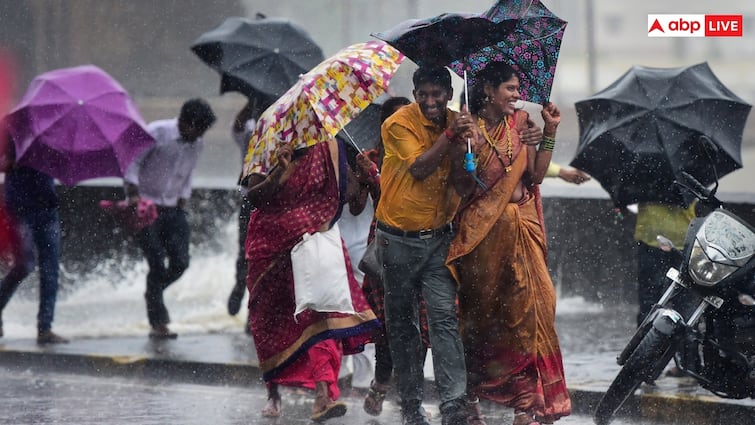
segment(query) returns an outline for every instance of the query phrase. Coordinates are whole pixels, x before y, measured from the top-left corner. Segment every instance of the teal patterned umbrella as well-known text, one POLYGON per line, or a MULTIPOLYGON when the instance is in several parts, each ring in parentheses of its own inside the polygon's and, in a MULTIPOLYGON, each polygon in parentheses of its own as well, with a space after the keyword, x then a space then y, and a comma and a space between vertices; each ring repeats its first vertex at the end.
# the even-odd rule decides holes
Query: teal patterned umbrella
POLYGON ((520 81, 522 99, 537 103, 546 103, 549 98, 559 51, 566 24, 537 0, 500 0, 485 13, 445 13, 431 18, 407 20, 390 29, 371 35, 390 44, 420 66, 447 66, 462 77, 467 70, 470 83, 474 83, 474 76, 491 62, 506 61, 517 71, 520 81))
POLYGON ((549 100, 561 43, 567 23, 556 16, 537 0, 500 0, 482 16, 495 23, 508 23, 512 30, 508 32, 502 40, 484 47, 454 61, 449 66, 454 72, 463 77, 465 71, 469 74, 470 84, 474 84, 474 76, 492 62, 506 62, 514 68, 520 80, 520 92, 522 99, 535 103, 545 104, 549 100))

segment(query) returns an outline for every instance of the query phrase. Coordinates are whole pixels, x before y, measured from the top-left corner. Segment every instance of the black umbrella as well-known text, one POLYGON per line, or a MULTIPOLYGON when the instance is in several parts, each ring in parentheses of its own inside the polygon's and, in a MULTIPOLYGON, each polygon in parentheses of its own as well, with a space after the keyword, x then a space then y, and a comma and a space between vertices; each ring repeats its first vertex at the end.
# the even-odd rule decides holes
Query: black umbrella
POLYGON ((381 105, 377 103, 372 103, 343 128, 337 135, 353 144, 360 152, 373 149, 377 146, 381 133, 381 125, 380 121, 381 115, 381 105))
POLYGON ((298 79, 299 75, 307 72, 324 59, 322 50, 302 28, 289 20, 280 18, 259 18, 254 20, 238 17, 230 17, 214 29, 203 34, 192 44, 191 49, 199 58, 221 74, 221 94, 230 91, 238 91, 250 97, 261 93, 273 101, 288 90, 298 79))
POLYGON ((579 120, 580 138, 577 153, 570 165, 585 171, 598 180, 618 207, 638 202, 664 202, 686 206, 691 200, 690 194, 673 184, 684 170, 706 185, 714 184, 716 178, 742 167, 741 144, 744 128, 751 106, 725 87, 712 72, 706 62, 692 66, 676 68, 653 68, 634 66, 610 86, 589 98, 575 103, 579 120), (707 137, 712 143, 705 143, 707 137))

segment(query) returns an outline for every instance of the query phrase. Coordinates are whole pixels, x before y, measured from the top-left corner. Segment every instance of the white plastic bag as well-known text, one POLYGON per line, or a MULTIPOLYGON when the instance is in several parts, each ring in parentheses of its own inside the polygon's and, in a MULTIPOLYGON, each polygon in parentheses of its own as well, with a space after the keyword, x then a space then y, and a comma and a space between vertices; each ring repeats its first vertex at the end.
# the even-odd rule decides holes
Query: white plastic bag
POLYGON ((329 231, 303 235, 303 240, 292 248, 291 257, 293 272, 296 307, 294 317, 303 311, 307 309, 323 312, 355 313, 351 297, 345 260, 339 228, 336 223, 329 231))

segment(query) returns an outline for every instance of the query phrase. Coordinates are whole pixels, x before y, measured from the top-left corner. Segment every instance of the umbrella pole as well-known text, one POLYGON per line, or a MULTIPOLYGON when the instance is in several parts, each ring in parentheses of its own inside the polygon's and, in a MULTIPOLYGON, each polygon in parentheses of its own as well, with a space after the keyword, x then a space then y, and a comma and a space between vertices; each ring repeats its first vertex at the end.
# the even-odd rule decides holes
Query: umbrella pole
MULTIPOLYGON (((471 148, 471 139, 467 136, 467 152, 465 155, 464 167, 467 172, 473 173, 476 169, 476 165, 474 161, 474 157, 471 148)), ((464 84, 465 106, 469 110, 468 85, 467 72, 464 70, 464 84)))
MULTIPOLYGON (((464 165, 465 170, 471 174, 475 181, 483 190, 487 190, 487 185, 479 178, 475 172, 476 170, 476 162, 471 147, 471 138, 467 136, 467 153, 465 154, 464 165)), ((464 87, 465 103, 465 107, 469 110, 469 93, 467 73, 468 72, 464 71, 464 87)))
POLYGON ((342 130, 351 144, 356 148, 358 152, 363 153, 364 153, 364 150, 358 146, 354 139, 352 137, 344 127, 342 130))

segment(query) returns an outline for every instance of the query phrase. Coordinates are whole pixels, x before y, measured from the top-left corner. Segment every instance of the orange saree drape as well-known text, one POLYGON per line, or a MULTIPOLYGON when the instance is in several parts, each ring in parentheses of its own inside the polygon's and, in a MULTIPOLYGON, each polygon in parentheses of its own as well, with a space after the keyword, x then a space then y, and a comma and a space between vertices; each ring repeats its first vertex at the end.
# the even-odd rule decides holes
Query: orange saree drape
MULTIPOLYGON (((457 235, 450 248, 447 263, 460 283, 459 296, 462 334, 465 350, 470 395, 477 396, 535 415, 538 419, 549 422, 570 414, 571 406, 565 382, 561 353, 555 329, 556 294, 546 266, 546 245, 538 190, 533 187, 520 203, 509 203, 517 183, 524 177, 527 166, 527 149, 519 143, 518 131, 511 131, 514 154, 510 172, 504 172, 504 166, 489 145, 485 144, 478 153, 479 177, 490 186, 487 191, 479 190, 459 213, 457 235)), ((507 119, 514 130, 525 124, 526 114, 518 113, 507 119)), ((499 140, 496 145, 499 152, 505 152, 505 141, 499 140)))

